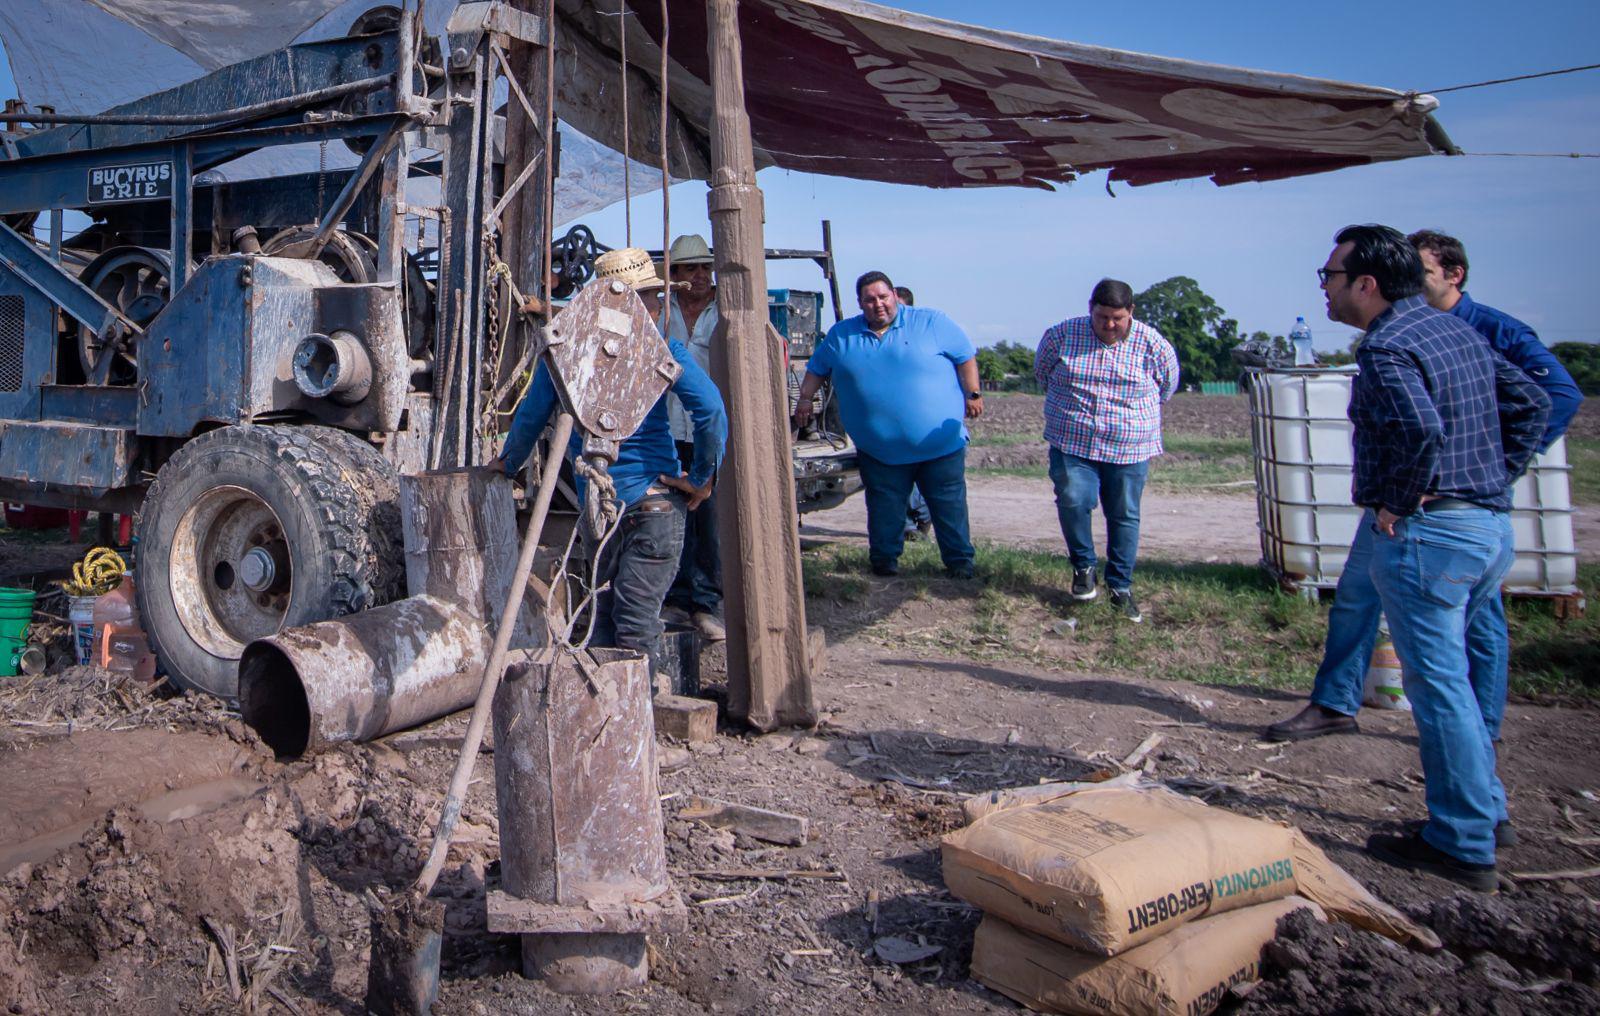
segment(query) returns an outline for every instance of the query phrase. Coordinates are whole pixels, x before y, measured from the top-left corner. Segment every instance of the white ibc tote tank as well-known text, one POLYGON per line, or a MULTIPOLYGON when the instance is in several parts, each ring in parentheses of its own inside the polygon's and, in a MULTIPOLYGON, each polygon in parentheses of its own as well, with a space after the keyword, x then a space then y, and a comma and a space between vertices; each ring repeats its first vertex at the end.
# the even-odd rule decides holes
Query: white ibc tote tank
MULTIPOLYGON (((1283 581, 1309 592, 1336 585, 1363 510, 1351 504, 1352 428, 1347 413, 1355 366, 1329 368, 1254 369, 1247 371, 1263 564, 1283 581)), ((1577 555, 1574 542, 1569 473, 1564 438, 1538 457, 1514 487, 1512 519, 1517 556, 1504 588, 1519 595, 1575 595, 1577 555)))

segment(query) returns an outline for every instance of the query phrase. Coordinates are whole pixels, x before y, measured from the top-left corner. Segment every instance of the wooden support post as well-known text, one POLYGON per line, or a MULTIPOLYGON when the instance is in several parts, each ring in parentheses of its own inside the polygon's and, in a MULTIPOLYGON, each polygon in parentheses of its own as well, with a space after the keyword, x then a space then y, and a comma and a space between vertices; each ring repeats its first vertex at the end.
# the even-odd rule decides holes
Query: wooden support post
POLYGON ((724 396, 730 419, 729 449, 719 479, 718 512, 727 627, 728 702, 730 714, 761 730, 817 722, 809 665, 783 355, 768 333, 762 195, 756 184, 750 123, 745 110, 737 0, 707 0, 709 58, 714 101, 711 141, 713 169, 708 203, 714 241, 720 321, 712 345, 713 376, 724 396))

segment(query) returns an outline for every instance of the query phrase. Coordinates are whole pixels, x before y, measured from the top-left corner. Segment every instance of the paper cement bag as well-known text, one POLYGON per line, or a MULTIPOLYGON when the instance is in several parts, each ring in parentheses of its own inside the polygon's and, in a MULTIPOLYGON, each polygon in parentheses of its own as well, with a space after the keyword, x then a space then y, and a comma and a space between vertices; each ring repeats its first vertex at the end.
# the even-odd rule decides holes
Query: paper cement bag
POLYGON ((985 985, 1035 1010, 1098 1016, 1201 1016, 1214 1010, 1232 985, 1257 979, 1262 947, 1274 938, 1278 919, 1297 909, 1309 908, 1323 919, 1321 908, 1297 895, 1192 922, 1160 938, 1110 958, 1089 955, 1014 927, 992 915, 984 918, 976 933, 970 975, 985 985))
POLYGON ((1331 860, 1297 828, 1294 832, 1294 862, 1297 892, 1319 904, 1331 915, 1349 924, 1428 951, 1437 951, 1443 946, 1436 934, 1375 897, 1359 882, 1331 860))
POLYGON ((1295 891, 1295 833, 1291 828, 1215 809, 1157 786, 1135 788, 1092 786, 1042 804, 996 811, 943 839, 943 874, 951 893, 1018 926, 1091 953, 1109 957, 1210 913, 1219 913, 1281 898, 1295 891))

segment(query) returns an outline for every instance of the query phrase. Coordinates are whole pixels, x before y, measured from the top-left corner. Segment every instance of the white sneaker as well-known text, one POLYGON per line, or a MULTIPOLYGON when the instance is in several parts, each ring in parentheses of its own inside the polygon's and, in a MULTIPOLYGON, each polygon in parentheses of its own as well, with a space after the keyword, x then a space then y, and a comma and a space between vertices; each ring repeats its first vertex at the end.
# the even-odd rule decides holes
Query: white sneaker
POLYGON ((725 625, 716 615, 707 611, 696 611, 692 617, 693 625, 700 635, 708 641, 715 642, 725 641, 727 635, 725 625))

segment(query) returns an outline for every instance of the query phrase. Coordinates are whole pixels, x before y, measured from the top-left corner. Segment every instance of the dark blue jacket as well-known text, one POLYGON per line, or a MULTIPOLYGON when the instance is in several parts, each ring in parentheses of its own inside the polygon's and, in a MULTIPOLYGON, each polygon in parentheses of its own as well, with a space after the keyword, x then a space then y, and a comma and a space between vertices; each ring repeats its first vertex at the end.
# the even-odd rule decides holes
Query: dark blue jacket
POLYGON ((1542 343, 1532 328, 1523 322, 1495 308, 1477 303, 1464 290, 1450 313, 1465 321, 1488 340, 1491 346, 1513 364, 1523 370, 1551 399, 1551 412, 1539 445, 1539 451, 1544 451, 1566 431, 1583 398, 1578 385, 1556 356, 1542 343))

